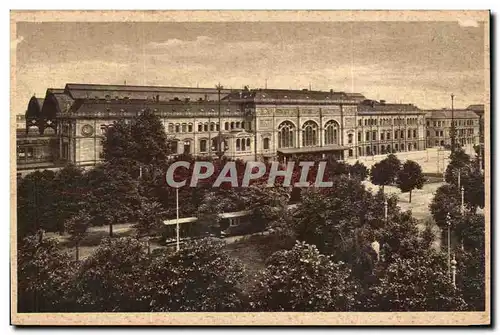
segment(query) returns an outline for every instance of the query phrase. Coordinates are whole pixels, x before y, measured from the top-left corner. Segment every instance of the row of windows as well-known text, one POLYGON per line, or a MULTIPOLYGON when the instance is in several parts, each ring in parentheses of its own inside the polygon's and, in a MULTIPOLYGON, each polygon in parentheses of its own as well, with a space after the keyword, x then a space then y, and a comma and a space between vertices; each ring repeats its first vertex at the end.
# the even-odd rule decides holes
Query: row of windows
MULTIPOLYGON (((461 145, 471 144, 475 144, 475 142, 473 138, 463 138, 458 140, 461 145)), ((444 141, 446 140, 435 140, 434 143, 435 146, 445 146, 447 142, 444 141)), ((428 147, 432 145, 432 141, 428 139, 427 143, 428 147)))
MULTIPOLYGON (((475 124, 474 120, 456 120, 453 122, 455 126, 472 126, 475 124)), ((442 121, 432 121, 433 128, 434 127, 440 127, 451 126, 452 122, 451 120, 449 121, 444 120, 442 121)), ((431 126, 431 121, 428 120, 426 124, 428 125, 426 126, 431 126)))
POLYGON ((364 155, 373 155, 391 153, 393 152, 408 151, 418 150, 418 144, 415 142, 412 143, 407 143, 405 146, 405 143, 395 143, 391 148, 391 144, 384 145, 380 145, 380 151, 378 151, 378 146, 374 146, 358 147, 358 155, 362 157, 364 148, 364 155))
MULTIPOLYGON (((377 131, 366 131, 365 134, 365 141, 376 141, 377 139, 377 131)), ((417 138, 418 136, 417 129, 408 129, 407 132, 407 138, 417 138)), ((404 139, 405 137, 405 131, 403 130, 395 130, 394 133, 394 139, 398 139, 399 138, 404 139)), ((380 135, 380 140, 391 140, 391 136, 392 132, 388 131, 386 132, 381 132, 380 135)), ((362 142, 362 132, 358 132, 358 142, 362 142)))
MULTIPOLYGON (((467 129, 460 129, 456 131, 457 135, 460 136, 471 136, 475 134, 475 132, 473 128, 469 128, 467 129)), ((445 133, 444 132, 443 130, 436 130, 435 133, 435 137, 443 137, 445 133)), ((432 131, 428 130, 426 132, 427 137, 430 137, 431 132, 432 131)), ((446 134, 449 136, 451 136, 451 130, 449 133, 447 130, 446 134)))
MULTIPOLYGON (((193 132, 193 123, 187 123, 177 124, 169 123, 167 128, 167 132, 171 133, 188 132, 193 132)), ((235 129, 244 129, 251 130, 251 123, 242 121, 243 122, 224 122, 224 130, 228 131, 235 129)), ((203 123, 198 123, 197 132, 219 131, 220 129, 219 123, 212 122, 210 123, 207 122, 203 123)))
MULTIPOLYGON (((286 148, 295 147, 295 134, 296 130, 294 125, 290 121, 285 121, 278 126, 278 148, 286 148)), ((302 127, 302 147, 313 146, 318 146, 319 138, 318 136, 319 132, 317 123, 313 121, 307 121, 302 127)), ((338 144, 339 134, 339 124, 333 120, 326 123, 325 128, 325 145, 334 144, 338 144)))
POLYGON ((389 126, 393 124, 393 119, 394 121, 394 125, 405 125, 403 124, 412 125, 417 125, 418 123, 418 118, 394 118, 396 119, 390 118, 379 118, 381 119, 373 118, 365 119, 367 118, 363 119, 359 119, 358 121, 358 125, 361 126, 364 124, 364 126, 378 126, 376 125, 385 126, 389 126))

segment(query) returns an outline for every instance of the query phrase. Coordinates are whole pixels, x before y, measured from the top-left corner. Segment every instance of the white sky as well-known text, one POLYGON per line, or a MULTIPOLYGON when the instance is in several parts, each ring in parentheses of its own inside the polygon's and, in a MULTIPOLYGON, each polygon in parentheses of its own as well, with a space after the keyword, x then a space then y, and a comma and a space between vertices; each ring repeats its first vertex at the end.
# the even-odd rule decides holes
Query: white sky
POLYGON ((66 83, 134 84, 212 87, 219 82, 226 87, 240 88, 247 84, 250 88, 264 87, 266 78, 268 88, 308 88, 352 92, 359 92, 372 99, 384 99, 390 102, 414 103, 422 108, 450 107, 450 94, 454 93, 457 108, 484 101, 484 28, 481 22, 465 20, 458 22, 304 22, 279 23, 275 22, 159 23, 17 23, 17 39, 12 42, 17 48, 16 87, 19 99, 12 104, 17 114, 24 113, 29 99, 34 94, 43 98, 48 87, 63 88, 66 83))

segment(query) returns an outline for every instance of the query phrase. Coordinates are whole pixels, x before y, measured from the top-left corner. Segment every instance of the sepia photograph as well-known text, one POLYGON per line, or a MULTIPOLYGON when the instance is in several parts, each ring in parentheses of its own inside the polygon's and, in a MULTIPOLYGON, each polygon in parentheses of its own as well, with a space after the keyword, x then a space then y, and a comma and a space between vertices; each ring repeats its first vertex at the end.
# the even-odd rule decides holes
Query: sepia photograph
POLYGON ((490 12, 484 11, 10 11, 11 103, 11 325, 490 325, 490 12))

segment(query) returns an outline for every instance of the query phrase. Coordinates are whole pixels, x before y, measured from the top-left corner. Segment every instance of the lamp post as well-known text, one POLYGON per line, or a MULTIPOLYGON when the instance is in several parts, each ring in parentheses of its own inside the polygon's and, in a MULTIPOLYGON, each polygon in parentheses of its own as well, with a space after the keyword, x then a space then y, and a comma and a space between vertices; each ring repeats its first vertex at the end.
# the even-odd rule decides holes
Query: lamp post
POLYGON ((451 144, 452 146, 451 148, 452 154, 455 150, 455 132, 454 113, 454 94, 451 94, 451 103, 452 115, 451 134, 451 144))
POLYGON ((458 187, 460 190, 461 186, 461 170, 459 167, 458 172, 458 187))
POLYGON ((221 159, 224 154, 224 151, 222 147, 222 131, 221 110, 221 91, 224 87, 219 83, 216 87, 216 88, 218 92, 218 111, 219 125, 219 129, 218 136, 216 153, 219 159, 221 159))
POLYGON ((461 214, 464 215, 465 208, 464 207, 464 188, 462 185, 461 190, 461 214))
POLYGON ((180 236, 179 217, 179 187, 177 187, 176 190, 176 247, 177 253, 180 249, 180 236))
POLYGON ((448 277, 450 277, 451 271, 451 239, 450 235, 451 229, 451 218, 450 213, 447 213, 446 219, 447 227, 447 231, 448 249, 448 277))
POLYGON ((384 217, 387 222, 388 216, 388 202, 386 198, 384 201, 384 217))
POLYGON ((453 259, 451 261, 451 265, 452 277, 451 277, 453 288, 456 289, 456 274, 457 262, 455 258, 455 255, 453 255, 453 259))

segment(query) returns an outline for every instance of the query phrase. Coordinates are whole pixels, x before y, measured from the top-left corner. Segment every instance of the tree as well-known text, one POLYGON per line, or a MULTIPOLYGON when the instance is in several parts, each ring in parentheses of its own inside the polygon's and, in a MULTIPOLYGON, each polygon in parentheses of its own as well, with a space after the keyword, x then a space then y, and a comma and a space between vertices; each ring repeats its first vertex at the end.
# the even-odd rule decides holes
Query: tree
POLYGON ((65 230, 70 236, 70 241, 74 243, 75 247, 75 255, 76 261, 79 261, 79 247, 81 242, 87 234, 88 227, 89 227, 91 222, 91 218, 86 210, 81 210, 76 214, 65 222, 65 230))
POLYGON ((445 181, 450 184, 457 186, 458 184, 458 174, 460 171, 460 177, 466 179, 471 170, 471 163, 470 156, 466 154, 462 148, 455 149, 450 155, 450 161, 446 169, 445 176, 445 181))
POLYGON ((397 183, 399 187, 403 193, 409 192, 409 202, 411 203, 412 190, 416 188, 416 189, 420 189, 423 187, 425 179, 421 168, 419 164, 414 161, 408 160, 403 164, 403 168, 398 173, 397 183))
POLYGON ((17 270, 18 282, 18 311, 26 313, 29 312, 61 312, 65 311, 65 298, 67 294, 67 289, 71 287, 70 282, 72 274, 72 268, 70 258, 67 253, 62 252, 56 239, 44 237, 44 233, 40 230, 36 234, 26 236, 18 245, 18 266, 17 270))
POLYGON ((78 213, 84 202, 86 195, 89 191, 85 186, 85 181, 83 177, 83 169, 72 164, 69 164, 57 172, 54 179, 53 209, 58 230, 60 233, 64 232, 64 225, 70 218, 78 213))
POLYGON ((147 249, 147 253, 149 257, 151 252, 150 243, 150 238, 153 231, 158 229, 162 226, 161 219, 163 215, 163 209, 160 203, 154 201, 152 202, 146 198, 141 199, 140 208, 137 215, 138 221, 134 227, 138 238, 146 237, 147 249))
POLYGON ((103 152, 105 161, 123 169, 133 176, 138 176, 139 170, 149 170, 153 171, 160 168, 164 168, 167 162, 170 149, 164 126, 158 116, 150 110, 146 110, 134 118, 128 123, 121 120, 115 123, 107 130, 106 135, 103 141, 103 152))
POLYGON ((302 311, 306 312, 317 311, 349 311, 354 301, 354 285, 349 281, 350 271, 343 263, 335 263, 327 256, 321 254, 315 246, 298 241, 292 250, 278 251, 269 258, 265 269, 258 278, 253 295, 253 305, 256 310, 269 311, 302 311))
POLYGON ((460 210, 461 201, 459 197, 459 192, 455 186, 450 184, 446 184, 441 186, 437 189, 434 197, 430 205, 429 205, 431 213, 437 225, 442 229, 447 229, 447 223, 446 218, 449 213, 452 223, 458 221, 461 215, 460 210))
POLYGON ((53 208, 54 184, 55 173, 49 170, 39 171, 38 170, 27 175, 18 181, 17 188, 17 223, 18 235, 20 239, 28 235, 36 233, 40 228, 48 231, 57 231, 57 226, 53 208))
POLYGON ((385 159, 373 165, 370 171, 370 179, 373 184, 381 186, 383 191, 385 185, 390 185, 394 182, 400 169, 400 163, 395 155, 391 154, 385 159))
POLYGON ((109 164, 104 164, 95 167, 86 174, 87 183, 90 191, 87 197, 85 205, 88 212, 94 219, 94 224, 109 224, 109 236, 113 238, 113 224, 122 221, 133 219, 135 212, 139 207, 140 201, 138 190, 137 181, 133 180, 128 173, 109 164))
POLYGON ((472 213, 476 212, 477 208, 484 208, 485 204, 485 197, 484 174, 478 169, 472 169, 471 173, 467 176, 463 182, 464 192, 464 202, 469 208, 472 213))
POLYGON ((370 293, 366 298, 365 305, 367 310, 378 311, 457 311, 466 310, 467 306, 459 290, 454 289, 447 274, 445 255, 427 251, 408 258, 396 258, 381 272, 379 283, 370 288, 370 293))
POLYGON ((124 120, 114 121, 112 126, 108 128, 102 141, 103 153, 104 161, 115 166, 119 166, 124 167, 128 166, 130 174, 134 170, 138 168, 135 159, 138 154, 137 152, 138 148, 131 134, 131 124, 126 122, 124 120))
POLYGON ((245 309, 244 305, 246 300, 239 287, 244 274, 242 265, 235 261, 224 249, 226 243, 207 238, 192 241, 184 245, 178 253, 163 253, 153 259, 147 270, 147 282, 144 288, 144 294, 150 302, 150 310, 157 312, 174 312, 241 311, 245 309))
POLYGON ((361 180, 365 180, 369 174, 369 169, 363 164, 358 161, 356 161, 356 163, 351 166, 349 170, 351 175, 352 176, 360 179, 361 180))
POLYGON ((79 307, 79 311, 106 312, 135 312, 148 311, 149 303, 142 294, 142 288, 148 283, 145 274, 148 258, 140 242, 132 238, 119 238, 113 239, 105 238, 91 255, 82 262, 77 274, 75 284, 76 293, 75 300, 79 307))
POLYGON ((132 138, 137 149, 135 159, 142 164, 148 166, 164 167, 168 159, 168 155, 170 154, 170 149, 168 146, 168 141, 164 126, 159 117, 152 111, 148 109, 137 116, 133 121, 130 128, 132 138))

